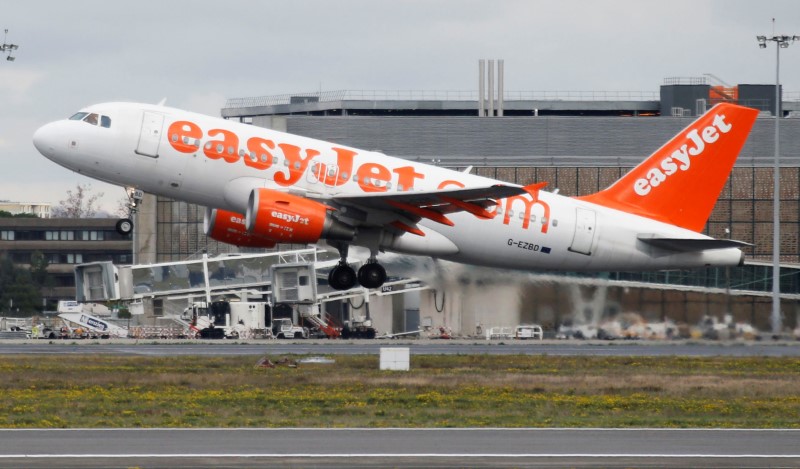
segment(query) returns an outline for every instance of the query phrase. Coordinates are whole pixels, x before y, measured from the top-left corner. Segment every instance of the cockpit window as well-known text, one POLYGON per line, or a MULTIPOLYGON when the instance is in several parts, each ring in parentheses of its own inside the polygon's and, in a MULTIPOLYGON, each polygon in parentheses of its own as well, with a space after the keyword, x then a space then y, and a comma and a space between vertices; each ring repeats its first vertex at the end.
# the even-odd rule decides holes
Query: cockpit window
POLYGON ((96 114, 97 113, 78 112, 73 115, 68 119, 73 120, 81 120, 89 124, 97 126, 98 124, 102 127, 106 128, 110 128, 111 124, 111 120, 108 116, 96 114))

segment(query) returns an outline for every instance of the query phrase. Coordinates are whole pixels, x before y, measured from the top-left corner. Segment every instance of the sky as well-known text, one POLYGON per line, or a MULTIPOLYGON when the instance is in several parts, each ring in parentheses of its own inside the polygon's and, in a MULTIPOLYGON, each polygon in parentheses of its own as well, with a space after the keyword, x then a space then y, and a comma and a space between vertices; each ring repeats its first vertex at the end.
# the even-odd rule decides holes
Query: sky
MULTIPOLYGON (((31 144, 32 133, 44 123, 68 117, 82 107, 106 101, 158 102, 165 97, 167 105, 218 116, 227 98, 338 90, 423 90, 476 91, 478 86, 478 59, 505 59, 505 91, 624 91, 657 93, 665 77, 699 77, 708 72, 729 83, 775 83, 775 47, 759 50, 756 35, 800 34, 800 2, 793 0, 604 0, 410 0, 164 1, 0 0, 0 29, 9 29, 5 42, 20 45, 13 62, 0 59, 0 200, 57 203, 79 184, 90 183, 93 193, 103 193, 102 206, 113 212, 124 194, 122 189, 72 173, 41 156, 31 144)), ((800 92, 800 42, 781 52, 781 80, 785 92, 800 92)))

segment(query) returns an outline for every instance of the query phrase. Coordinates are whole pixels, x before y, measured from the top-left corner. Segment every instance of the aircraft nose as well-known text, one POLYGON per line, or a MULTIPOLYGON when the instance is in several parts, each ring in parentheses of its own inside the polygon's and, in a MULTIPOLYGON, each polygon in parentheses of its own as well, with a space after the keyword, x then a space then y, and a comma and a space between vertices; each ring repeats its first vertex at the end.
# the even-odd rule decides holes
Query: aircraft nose
POLYGON ((52 159, 55 155, 55 142, 57 133, 56 128, 57 123, 53 122, 45 125, 36 130, 33 136, 33 143, 36 148, 41 154, 50 159, 52 159))

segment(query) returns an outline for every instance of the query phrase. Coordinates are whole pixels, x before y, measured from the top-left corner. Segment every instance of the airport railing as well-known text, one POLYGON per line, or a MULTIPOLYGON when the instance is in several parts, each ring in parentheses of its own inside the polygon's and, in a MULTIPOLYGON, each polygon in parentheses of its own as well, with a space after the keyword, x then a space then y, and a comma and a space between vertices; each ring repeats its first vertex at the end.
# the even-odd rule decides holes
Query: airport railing
MULTIPOLYGON (((478 90, 339 90, 335 91, 284 94, 255 97, 232 98, 228 99, 223 109, 232 109, 309 103, 342 101, 346 100, 389 101, 403 100, 422 101, 477 101, 479 97, 478 90)), ((507 91, 503 93, 504 101, 534 101, 538 100, 559 101, 653 101, 659 100, 659 92, 653 91, 624 91, 591 90, 587 91, 507 91)))

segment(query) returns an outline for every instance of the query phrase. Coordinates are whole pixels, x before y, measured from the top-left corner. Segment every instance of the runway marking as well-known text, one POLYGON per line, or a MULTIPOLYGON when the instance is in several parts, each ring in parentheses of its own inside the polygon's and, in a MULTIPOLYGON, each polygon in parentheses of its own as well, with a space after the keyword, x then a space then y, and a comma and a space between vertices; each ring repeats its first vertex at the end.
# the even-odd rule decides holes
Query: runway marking
POLYGON ((681 458, 700 459, 769 459, 775 458, 786 459, 800 458, 800 454, 744 454, 740 455, 718 454, 662 454, 628 453, 599 454, 583 453, 537 453, 515 454, 471 454, 455 453, 451 454, 441 453, 352 453, 346 454, 332 453, 246 453, 242 454, 232 453, 165 454, 20 454, 0 455, 0 459, 43 459, 66 458, 111 458, 115 459, 126 458, 352 458, 356 457, 371 458, 651 458, 655 459, 660 458, 677 459, 681 458))

